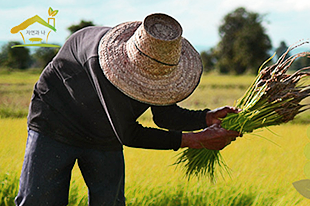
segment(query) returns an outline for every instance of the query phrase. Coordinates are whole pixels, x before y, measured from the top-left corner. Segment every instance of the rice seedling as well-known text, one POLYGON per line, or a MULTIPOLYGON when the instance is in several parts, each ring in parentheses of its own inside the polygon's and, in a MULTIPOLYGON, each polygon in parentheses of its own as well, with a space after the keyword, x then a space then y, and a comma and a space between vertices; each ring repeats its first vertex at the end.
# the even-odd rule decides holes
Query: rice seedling
MULTIPOLYGON (((265 128, 274 125, 279 125, 293 120, 296 115, 310 108, 300 102, 310 95, 310 85, 303 85, 300 80, 307 76, 310 76, 310 72, 306 72, 310 67, 301 68, 292 75, 286 73, 295 60, 301 57, 306 57, 310 58, 310 52, 302 52, 288 57, 289 52, 297 47, 310 42, 303 42, 295 46, 290 47, 278 60, 275 64, 268 66, 262 69, 273 57, 269 59, 260 67, 259 72, 251 86, 247 90, 243 96, 236 102, 235 107, 240 108, 242 112, 228 114, 222 121, 221 125, 224 129, 237 131, 243 134, 250 133, 259 128, 265 128)), ((220 151, 204 149, 195 149, 187 148, 179 156, 175 164, 180 164, 184 165, 186 175, 189 179, 192 175, 201 176, 208 175, 211 180, 214 181, 215 172, 217 165, 220 169, 219 172, 225 171, 229 173, 229 169, 223 161, 221 157, 220 151)))

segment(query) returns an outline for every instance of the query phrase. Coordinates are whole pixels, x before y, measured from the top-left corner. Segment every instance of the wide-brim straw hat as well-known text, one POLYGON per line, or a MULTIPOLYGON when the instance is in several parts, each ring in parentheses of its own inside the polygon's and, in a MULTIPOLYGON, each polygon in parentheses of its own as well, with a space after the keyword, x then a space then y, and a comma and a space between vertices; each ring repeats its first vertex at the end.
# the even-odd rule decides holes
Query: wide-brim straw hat
POLYGON ((199 83, 202 72, 202 65, 199 53, 193 47, 186 39, 182 37, 182 28, 178 22, 173 18, 164 14, 151 14, 145 18, 143 22, 138 21, 123 23, 114 27, 105 35, 101 39, 98 50, 99 54, 99 62, 104 74, 109 81, 126 95, 141 102, 153 105, 170 105, 181 101, 188 97, 195 89, 199 83))

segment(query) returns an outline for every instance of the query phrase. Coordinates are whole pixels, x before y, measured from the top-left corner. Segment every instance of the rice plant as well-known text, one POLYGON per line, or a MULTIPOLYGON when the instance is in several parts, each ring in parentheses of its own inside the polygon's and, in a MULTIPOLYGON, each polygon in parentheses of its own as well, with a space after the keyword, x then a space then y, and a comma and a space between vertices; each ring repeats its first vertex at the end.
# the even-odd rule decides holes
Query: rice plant
MULTIPOLYGON (((236 103, 235 107, 241 109, 241 112, 228 114, 222 121, 221 126, 226 129, 240 132, 241 134, 250 133, 257 129, 268 127, 274 125, 279 125, 293 120, 296 115, 310 108, 300 102, 310 95, 310 85, 305 85, 301 84, 300 80, 307 76, 310 76, 310 72, 306 72, 310 67, 301 68, 292 75, 286 73, 295 60, 301 57, 306 57, 310 58, 310 52, 302 52, 288 57, 289 52, 297 47, 310 42, 303 42, 295 46, 290 47, 278 60, 275 64, 268 66, 262 69, 273 57, 269 59, 260 67, 259 72, 251 86, 247 90, 243 96, 236 103)), ((217 166, 222 170, 229 172, 228 168, 221 158, 220 150, 196 149, 187 148, 179 156, 175 164, 182 164, 185 169, 185 173, 189 179, 192 175, 199 176, 203 176, 207 175, 213 182, 217 166)))

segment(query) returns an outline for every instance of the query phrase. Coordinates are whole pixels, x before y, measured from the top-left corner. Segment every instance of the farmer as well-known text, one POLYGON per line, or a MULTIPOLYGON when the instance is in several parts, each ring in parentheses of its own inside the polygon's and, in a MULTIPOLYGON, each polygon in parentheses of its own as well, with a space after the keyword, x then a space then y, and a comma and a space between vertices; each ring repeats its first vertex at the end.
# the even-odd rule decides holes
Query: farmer
POLYGON ((80 169, 89 191, 89 205, 93 206, 104 205, 125 205, 124 188, 124 170, 123 145, 131 147, 158 149, 170 149, 177 150, 184 147, 195 148, 205 148, 216 150, 222 149, 238 137, 240 133, 233 131, 228 131, 220 127, 220 118, 224 117, 229 113, 237 113, 236 109, 229 107, 225 107, 214 110, 193 111, 181 108, 175 104, 187 98, 198 85, 202 71, 202 65, 199 55, 187 40, 181 37, 182 29, 176 20, 164 14, 153 14, 146 17, 143 22, 127 22, 112 28, 102 27, 88 27, 77 32, 70 37, 52 61, 47 65, 35 86, 31 101, 28 119, 28 136, 23 167, 21 175, 19 192, 15 200, 16 205, 42 206, 47 205, 58 206, 67 205, 71 171, 76 161, 80 169), (137 118, 150 107, 154 122, 163 129, 150 128, 144 127, 137 122, 137 118), (190 132, 186 133, 181 131, 195 131, 193 130, 205 129, 199 132, 190 132))

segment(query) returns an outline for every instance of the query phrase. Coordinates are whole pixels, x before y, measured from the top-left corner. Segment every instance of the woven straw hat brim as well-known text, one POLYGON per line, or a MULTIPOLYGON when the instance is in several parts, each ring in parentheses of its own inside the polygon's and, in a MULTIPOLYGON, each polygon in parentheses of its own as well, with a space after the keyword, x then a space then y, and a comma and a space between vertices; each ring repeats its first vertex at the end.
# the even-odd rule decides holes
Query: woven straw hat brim
POLYGON ((137 21, 124 23, 112 28, 101 40, 98 49, 100 65, 104 74, 111 83, 128 96, 141 102, 153 105, 170 105, 181 101, 188 97, 195 89, 199 83, 202 72, 202 65, 200 57, 198 53, 186 39, 182 37, 182 50, 179 64, 171 73, 163 75, 153 75, 140 68, 139 65, 133 64, 128 57, 126 49, 126 43, 142 23, 137 21))

